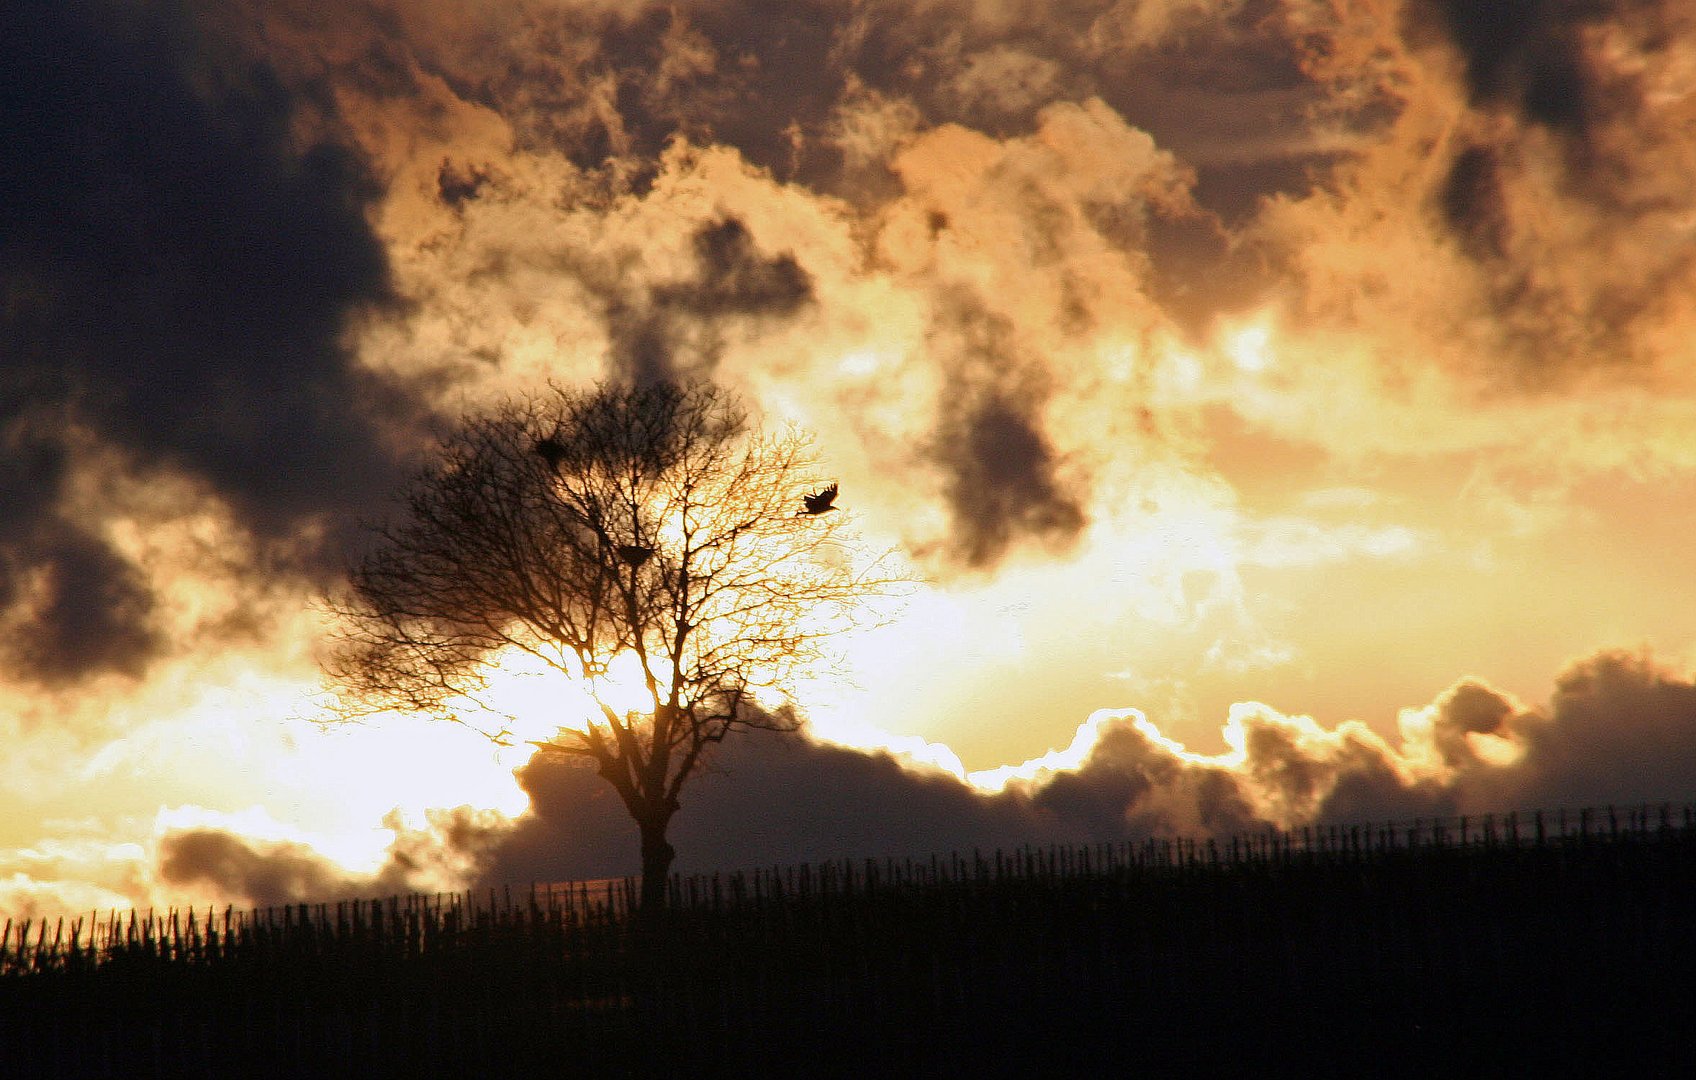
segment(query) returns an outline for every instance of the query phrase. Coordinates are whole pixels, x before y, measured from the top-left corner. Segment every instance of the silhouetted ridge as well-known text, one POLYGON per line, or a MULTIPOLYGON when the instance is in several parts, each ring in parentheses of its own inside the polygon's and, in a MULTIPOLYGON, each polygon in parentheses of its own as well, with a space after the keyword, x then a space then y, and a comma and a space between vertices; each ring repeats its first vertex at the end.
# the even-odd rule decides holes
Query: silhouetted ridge
POLYGON ((1154 839, 1131 843, 843 862, 673 877, 667 918, 647 926, 631 918, 637 887, 630 879, 222 912, 178 910, 7 925, 0 954, 0 1055, 54 1075, 120 1075, 116 1065, 145 1050, 169 1072, 261 1062, 283 1076, 367 1068, 381 1075, 488 1075, 535 1067, 591 1075, 614 1059, 625 1076, 772 1069, 803 1059, 822 1075, 923 1068, 947 1075, 1026 1069, 1088 1070, 1121 1067, 1129 1053, 1150 1072, 1262 1069, 1300 1060, 1307 1076, 1371 1067, 1374 1075, 1424 1075, 1447 1066, 1532 1076, 1624 1059, 1669 1076, 1691 1056, 1685 1032, 1696 930, 1685 909, 1696 880, 1696 805, 1664 805, 1272 830, 1220 840, 1154 839))

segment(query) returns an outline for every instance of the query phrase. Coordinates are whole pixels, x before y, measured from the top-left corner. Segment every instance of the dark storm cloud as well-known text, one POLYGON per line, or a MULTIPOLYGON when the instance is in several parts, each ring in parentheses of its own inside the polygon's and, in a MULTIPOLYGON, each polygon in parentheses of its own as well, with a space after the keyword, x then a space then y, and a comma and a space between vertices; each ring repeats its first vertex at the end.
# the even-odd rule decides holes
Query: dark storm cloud
POLYGON ((606 282, 602 285, 612 293, 606 307, 614 364, 625 374, 641 382, 669 380, 689 370, 711 369, 723 352, 723 327, 728 320, 780 318, 794 314, 813 298, 811 278, 792 254, 767 255, 759 250, 745 224, 732 216, 701 226, 692 239, 696 273, 691 280, 661 283, 633 296, 621 282, 606 282))
POLYGON ((524 141, 553 145, 586 169, 617 161, 640 185, 662 149, 676 136, 736 147, 747 160, 783 179, 860 201, 890 192, 886 162, 862 161, 851 169, 836 138, 843 105, 866 93, 910 104, 927 127, 955 122, 1000 138, 1028 134, 1038 127, 1041 109, 1058 101, 1104 100, 1131 123, 1198 164, 1208 207, 1238 221, 1266 194, 1306 192, 1315 184, 1317 156, 1300 141, 1326 91, 1303 71, 1303 39, 1270 0, 1227 5, 1222 13, 1182 13, 1166 33, 1139 30, 1136 6, 1113 0, 1017 5, 901 0, 690 0, 597 10, 567 6, 527 12, 503 52, 451 54, 423 42, 420 50, 456 91, 513 119, 524 141))
MULTIPOLYGON (((52 514, 67 465, 67 451, 57 434, 61 420, 49 410, 37 410, 32 414, 15 415, 0 421, 0 613, 17 601, 24 568, 51 561, 49 535, 69 528, 52 514)), ((0 367, 0 387, 9 392, 0 396, 0 401, 21 400, 28 388, 15 372, 0 367)))
POLYGON ((442 862, 487 856, 509 832, 502 817, 467 807, 427 810, 428 822, 423 828, 408 828, 394 812, 383 823, 395 833, 382 866, 374 876, 349 872, 305 843, 259 839, 218 827, 192 827, 168 833, 158 841, 158 878, 167 886, 208 892, 227 904, 266 906, 378 896, 440 888, 459 867, 444 867, 442 862))
POLYGON ((1416 29, 1437 28, 1449 38, 1464 58, 1467 86, 1474 104, 1504 105, 1523 114, 1527 119, 1570 135, 1583 136, 1592 118, 1597 88, 1580 40, 1582 27, 1608 17, 1616 5, 1606 0, 1497 0, 1488 4, 1465 0, 1418 0, 1408 8, 1416 29))
POLYGON ((246 903, 257 907, 328 899, 349 894, 349 881, 311 847, 299 843, 262 843, 217 829, 203 828, 172 833, 160 840, 159 875, 167 885, 208 887, 227 903, 246 903))
POLYGON ((1388 775, 1362 754, 1326 800, 1321 817, 1333 821, 1463 812, 1478 813, 1537 808, 1627 805, 1687 800, 1696 792, 1696 683, 1656 666, 1645 657, 1606 651, 1572 665, 1558 680, 1548 710, 1525 710, 1504 695, 1477 681, 1464 680, 1437 699, 1430 737, 1432 749, 1449 772, 1444 778, 1413 781, 1388 775), (1472 740, 1482 735, 1517 755, 1507 762, 1492 762, 1472 740))
POLYGON ((40 576, 41 595, 32 609, 28 630, 0 644, 0 654, 16 669, 47 685, 64 685, 91 671, 106 671, 138 675, 160 640, 147 621, 154 605, 152 594, 135 569, 98 538, 59 521, 45 521, 16 558, 33 563, 40 576))
POLYGON ((1644 657, 1621 653, 1604 653, 1573 666, 1558 679, 1548 718, 1514 717, 1508 727, 1527 743, 1522 763, 1492 780, 1505 781, 1505 796, 1523 806, 1546 805, 1584 806, 1689 799, 1696 790, 1696 683, 1657 668, 1644 657))
MULTIPOLYGON (((728 739, 710 771, 692 780, 671 830, 680 872, 690 872, 857 857, 913 857, 1056 843, 1115 842, 1201 830, 1223 834, 1259 825, 1232 776, 1226 770, 1185 764, 1126 721, 1108 720, 1093 751, 1079 769, 1056 772, 1033 786, 1013 786, 989 795, 949 775, 906 769, 888 755, 816 743, 798 735, 728 739)), ((614 876, 636 872, 636 829, 609 786, 592 771, 539 755, 517 773, 531 800, 531 810, 482 857, 485 884, 614 876)))
POLYGON ((1692 271, 1690 246, 1659 243, 1689 198, 1673 181, 1690 127, 1680 105, 1654 88, 1668 77, 1666 43, 1684 31, 1687 7, 1653 0, 1507 0, 1489 5, 1451 0, 1418 0, 1405 9, 1404 37, 1428 54, 1432 46, 1451 51, 1459 61, 1462 93, 1471 107, 1441 180, 1430 194, 1435 220, 1481 268, 1482 293, 1497 337, 1487 354, 1509 362, 1503 373, 1528 386, 1547 388, 1569 374, 1605 363, 1629 369, 1652 357, 1656 326, 1692 271))
MULTIPOLYGON (((47 686, 63 685, 92 670, 137 674, 159 641, 148 621, 154 600, 137 571, 84 526, 64 518, 54 509, 68 466, 61 410, 34 408, 0 421, 0 613, 22 603, 26 609, 13 613, 14 629, 0 641, 0 665, 47 686)), ((0 384, 13 379, 0 372, 0 384)))
MULTIPOLYGON (((885 0, 855 6, 836 53, 858 82, 880 92, 914 102, 930 123, 954 122, 1001 137, 1031 132, 1043 105, 1099 97, 1134 126, 1152 133, 1161 145, 1206 161, 1214 188, 1224 199, 1244 199, 1235 171, 1256 162, 1245 146, 1258 143, 1267 157, 1283 160, 1306 152, 1275 145, 1274 134, 1297 135, 1304 127, 1303 110, 1321 100, 1324 92, 1303 70, 1300 32, 1285 25, 1278 2, 1254 0, 1205 12, 1172 6, 1164 31, 1140 26, 1143 5, 1103 0, 1068 3, 980 4, 965 0, 937 3, 885 0)), ((1307 190, 1313 178, 1289 171, 1276 177, 1291 188, 1256 188, 1248 197, 1284 190, 1307 190)))
POLYGON ((717 0, 666 4, 536 6, 511 19, 493 21, 508 37, 491 36, 474 42, 415 41, 423 64, 440 74, 458 94, 511 118, 524 145, 550 145, 587 170, 614 164, 639 185, 651 178, 659 152, 676 136, 736 146, 750 160, 785 177, 816 177, 832 171, 837 158, 821 148, 799 146, 796 132, 823 130, 844 88, 847 73, 837 58, 838 41, 851 9, 847 0, 717 0))
MULTIPOLYGON (((92 627, 66 627, 136 644, 147 605, 115 553, 97 553, 91 534, 67 538, 68 525, 48 523, 64 472, 63 426, 75 423, 148 465, 184 470, 209 482, 261 537, 284 535, 311 514, 351 512, 391 486, 394 472, 359 404, 376 396, 354 372, 342 341, 351 313, 389 301, 384 254, 364 215, 377 190, 352 151, 302 125, 294 93, 264 63, 200 39, 180 9, 70 0, 66 3, 10 5, 0 17, 0 355, 5 355, 0 433, 30 425, 28 457, 7 467, 4 554, 12 576, 38 567, 96 606, 92 627)), ((129 665, 134 649, 85 649, 66 654, 93 668, 129 665)), ((69 616, 74 599, 50 611, 69 616)))
POLYGON ((1146 734, 1130 724, 1116 723, 1106 726, 1087 758, 1074 770, 1057 771, 1029 791, 1033 808, 1053 817, 1070 842, 1116 842, 1134 838, 1199 830, 1219 834, 1246 830, 1259 823, 1233 776, 1226 770, 1189 765, 1153 743, 1146 734))
POLYGON ((728 3, 699 3, 651 8, 641 18, 610 28, 601 42, 607 58, 619 74, 623 112, 642 144, 637 151, 655 152, 674 134, 736 146, 752 161, 782 174, 794 174, 810 163, 798 155, 794 131, 822 129, 845 86, 846 70, 834 59, 850 7, 840 0, 734 0, 728 3))
POLYGON ((1018 538, 1028 537, 1064 544, 1076 538, 1087 521, 1076 497, 1062 490, 1056 478, 1053 448, 1025 400, 1002 388, 963 389, 960 402, 951 405, 940 431, 937 457, 950 474, 947 492, 954 515, 958 553, 970 567, 993 565, 1018 538))
POLYGON ((811 279, 790 254, 767 258, 758 251, 745 225, 733 217, 700 228, 693 240, 701 280, 690 288, 658 290, 661 301, 705 316, 724 314, 791 314, 811 297, 811 279))
MULTIPOLYGON (((1352 823, 1398 821, 1454 815, 1462 809, 1462 793, 1453 786, 1430 778, 1413 780, 1398 770, 1392 757, 1361 741, 1351 742, 1344 751, 1326 763, 1328 775, 1320 786, 1301 789, 1303 794, 1318 794, 1311 820, 1320 823, 1352 823)), ((1292 743, 1273 748, 1264 744, 1257 749, 1268 775, 1259 779, 1266 784, 1289 783, 1314 771, 1312 762, 1300 762, 1304 749, 1292 743), (1271 762, 1279 762, 1277 773, 1270 766, 1271 762)), ((1293 793, 1288 786, 1280 791, 1293 793)))
MULTIPOLYGON (((678 851, 678 870, 689 872, 870 855, 916 855, 1038 841, 1048 828, 1017 795, 982 796, 954 778, 906 771, 891 758, 785 736, 764 736, 727 740, 713 770, 695 778, 683 794, 684 810, 675 818, 670 839, 678 851)), ((637 830, 609 785, 592 771, 539 755, 518 773, 532 808, 494 849, 482 875, 488 883, 620 876, 637 870, 637 830)))
POLYGON ((1468 145, 1455 155, 1439 194, 1439 204, 1444 221, 1474 258, 1499 258, 1506 254, 1509 225, 1499 172, 1500 162, 1496 152, 1488 146, 1468 145))
POLYGON ((1043 364, 1022 354, 1009 321, 963 292, 948 299, 933 338, 948 377, 929 454, 944 471, 944 489, 953 521, 949 554, 970 568, 995 565, 1014 545, 1027 540, 1062 547, 1074 540, 1088 522, 1082 506, 1087 493, 1070 491, 1062 480, 1055 450, 1043 427, 1042 410, 1047 398, 1043 364))
POLYGON ((1408 36, 1416 42, 1447 40, 1462 57, 1467 94, 1475 108, 1502 110, 1563 137, 1571 190, 1605 207, 1616 204, 1623 179, 1642 165, 1635 158, 1641 146, 1626 147, 1614 132, 1646 112, 1647 83, 1637 67, 1594 39, 1603 27, 1643 53, 1659 53, 1677 33, 1677 5, 1658 0, 1507 0, 1485 4, 1454 0, 1418 0, 1407 8, 1408 36))
MULTIPOLYGON (((0 422, 0 508, 0 552, 25 541, 38 522, 52 511, 67 465, 67 450, 58 434, 64 422, 56 410, 44 409, 20 410, 0 422)), ((31 389, 20 372, 0 367, 0 386, 6 390, 0 401, 24 402, 31 389)), ((0 578, 0 590, 8 583, 0 578)))
POLYGON ((1395 771, 1386 758, 1362 753, 1349 770, 1342 772, 1326 795, 1312 821, 1319 824, 1353 824, 1406 821, 1454 816, 1462 807, 1457 792, 1439 783, 1427 781, 1409 783, 1395 771))

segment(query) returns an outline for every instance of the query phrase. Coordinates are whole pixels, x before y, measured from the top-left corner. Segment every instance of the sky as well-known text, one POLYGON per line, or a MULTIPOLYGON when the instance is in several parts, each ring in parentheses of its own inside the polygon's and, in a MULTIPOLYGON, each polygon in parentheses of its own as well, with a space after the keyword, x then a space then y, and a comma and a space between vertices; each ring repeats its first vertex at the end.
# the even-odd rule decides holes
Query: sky
MULTIPOLYGON (((735 739, 687 790, 673 831, 681 869, 1587 804, 1689 799, 1696 788, 1696 611, 1685 596, 1696 496, 1696 16, 1682 0, 1066 0, 173 0, 25 0, 0 8, 0 741, 0 915, 205 902, 254 904, 631 873, 636 831, 594 774, 410 716, 328 725, 323 604, 405 480, 457 418, 553 380, 707 378, 740 394, 765 426, 807 429, 867 544, 900 551, 923 581, 879 627, 837 643, 841 663, 794 688, 808 736, 735 739)), ((502 705, 544 730, 573 705, 570 691, 514 672, 502 705)))

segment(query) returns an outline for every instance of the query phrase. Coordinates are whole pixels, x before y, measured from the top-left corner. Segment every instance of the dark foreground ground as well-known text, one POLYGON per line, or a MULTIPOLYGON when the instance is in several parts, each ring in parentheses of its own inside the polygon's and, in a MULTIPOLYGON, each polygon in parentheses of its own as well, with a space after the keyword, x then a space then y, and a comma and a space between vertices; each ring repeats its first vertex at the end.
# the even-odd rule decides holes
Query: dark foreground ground
POLYGON ((57 931, 13 928, 0 968, 0 1077, 1027 1076, 1696 1076, 1696 825, 1685 807, 1267 835, 1214 845, 1159 843, 807 868, 675 881, 673 912, 646 928, 624 917, 624 890, 529 890, 514 896, 407 898, 246 913, 182 913, 57 931))

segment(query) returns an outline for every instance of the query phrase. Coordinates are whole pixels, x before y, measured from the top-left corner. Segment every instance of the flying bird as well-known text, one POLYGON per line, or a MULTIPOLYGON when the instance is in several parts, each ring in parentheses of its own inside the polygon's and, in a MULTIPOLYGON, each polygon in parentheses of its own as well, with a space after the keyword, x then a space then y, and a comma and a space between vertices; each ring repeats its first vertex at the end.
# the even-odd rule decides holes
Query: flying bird
POLYGON ((535 439, 531 447, 535 453, 542 457, 552 471, 558 473, 560 465, 566 454, 564 446, 552 435, 535 439))
POLYGON ((832 505, 838 493, 839 485, 834 482, 817 492, 803 496, 804 510, 799 512, 797 516, 806 515, 818 515, 838 508, 832 505))

